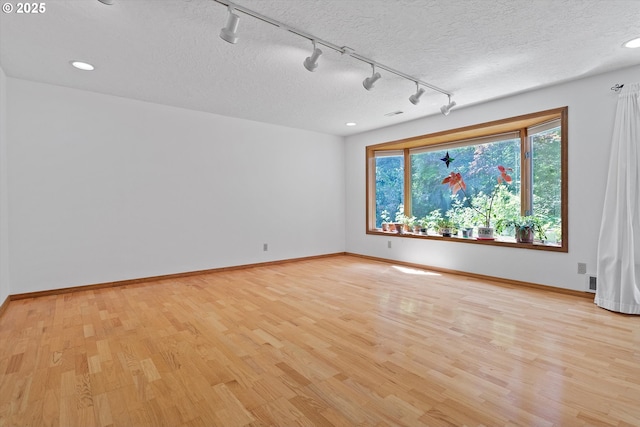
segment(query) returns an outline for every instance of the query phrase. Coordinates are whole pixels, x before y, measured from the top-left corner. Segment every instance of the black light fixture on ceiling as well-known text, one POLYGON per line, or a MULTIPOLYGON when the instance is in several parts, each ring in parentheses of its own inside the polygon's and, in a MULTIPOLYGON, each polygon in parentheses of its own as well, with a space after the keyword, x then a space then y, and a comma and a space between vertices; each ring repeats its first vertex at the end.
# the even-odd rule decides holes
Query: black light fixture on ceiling
POLYGON ((369 64, 373 70, 372 76, 364 79, 363 86, 368 90, 372 89, 376 81, 383 77, 380 73, 375 71, 375 67, 415 83, 418 91, 408 99, 415 105, 419 104, 419 99, 425 92, 427 88, 448 96, 449 103, 440 109, 443 114, 447 116, 456 103, 451 101, 452 93, 398 70, 356 53, 353 49, 346 46, 341 46, 319 38, 302 30, 293 27, 247 8, 226 0, 212 0, 227 7, 229 12, 226 25, 219 34, 222 39, 234 45, 238 39, 236 32, 239 20, 238 16, 234 12, 240 12, 272 25, 293 34, 311 41, 313 45, 313 53, 304 60, 303 64, 306 69, 312 72, 316 70, 318 60, 323 52, 317 45, 321 45, 332 50, 369 64))

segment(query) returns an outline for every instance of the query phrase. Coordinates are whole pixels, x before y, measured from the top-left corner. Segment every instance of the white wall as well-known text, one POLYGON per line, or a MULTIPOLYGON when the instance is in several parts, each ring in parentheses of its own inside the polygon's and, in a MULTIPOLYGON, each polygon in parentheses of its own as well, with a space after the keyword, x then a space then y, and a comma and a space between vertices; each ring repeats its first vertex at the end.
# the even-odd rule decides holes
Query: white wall
POLYGON ((588 274, 595 275, 597 243, 601 217, 608 160, 617 96, 610 88, 617 83, 639 82, 640 66, 623 70, 604 74, 474 106, 456 109, 447 117, 439 115, 379 130, 348 137, 346 148, 346 180, 347 210, 346 247, 349 252, 498 277, 577 290, 587 290, 586 275, 577 275, 577 262, 587 263, 588 274), (365 146, 544 110, 563 106, 569 106, 569 196, 569 253, 555 253, 533 250, 466 244, 453 242, 365 235, 365 146), (392 249, 387 248, 387 240, 392 240, 392 249))
POLYGON ((0 67, 0 305, 4 302, 10 293, 9 281, 8 234, 8 192, 7 179, 8 175, 7 168, 7 146, 6 89, 6 77, 4 71, 0 67))
POLYGON ((340 252, 345 251, 344 230, 345 197, 344 188, 344 138, 281 127, 20 80, 7 77, 10 236, 11 294, 191 271, 340 252), (263 243, 268 243, 268 252, 263 252, 263 243))

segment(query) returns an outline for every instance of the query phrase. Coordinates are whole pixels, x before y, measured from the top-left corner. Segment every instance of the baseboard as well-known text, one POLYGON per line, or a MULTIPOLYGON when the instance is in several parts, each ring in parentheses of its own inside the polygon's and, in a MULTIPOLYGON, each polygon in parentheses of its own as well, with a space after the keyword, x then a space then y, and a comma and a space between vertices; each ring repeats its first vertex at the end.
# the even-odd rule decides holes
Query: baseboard
POLYGON ((346 255, 389 264, 394 264, 440 272, 443 273, 467 277, 490 282, 494 284, 504 285, 512 287, 525 287, 580 297, 593 299, 593 294, 585 291, 580 291, 562 288, 546 285, 508 279, 492 276, 473 273, 462 271, 430 266, 426 265, 395 260, 347 252, 346 255))
POLYGON ((346 255, 345 251, 336 253, 280 260, 249 264, 186 272, 156 276, 93 284, 64 288, 10 295, 5 302, 10 301, 47 296, 58 295, 68 293, 124 286, 169 279, 175 279, 197 275, 227 271, 238 270, 297 262, 316 259, 346 255))
POLYGON ((0 315, 1 317, 8 307, 9 303, 11 299, 9 295, 0 306, 0 315))

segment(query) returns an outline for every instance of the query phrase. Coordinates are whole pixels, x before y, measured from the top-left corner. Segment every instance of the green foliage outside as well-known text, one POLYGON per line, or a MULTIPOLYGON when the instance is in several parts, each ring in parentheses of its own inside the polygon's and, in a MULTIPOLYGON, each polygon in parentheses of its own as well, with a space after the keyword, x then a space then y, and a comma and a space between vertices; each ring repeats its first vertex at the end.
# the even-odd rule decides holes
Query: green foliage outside
POLYGON ((561 143, 560 127, 532 135, 533 182, 533 214, 542 220, 545 224, 547 238, 551 241, 558 242, 561 238, 562 227, 561 220, 561 143))
POLYGON ((403 156, 387 156, 376 158, 376 227, 381 227, 383 210, 388 214, 395 213, 400 205, 404 204, 404 163, 403 156))
POLYGON ((455 223, 458 228, 471 227, 484 224, 483 217, 494 191, 498 191, 492 207, 492 216, 506 214, 520 214, 519 198, 520 188, 520 153, 519 140, 513 139, 504 141, 457 148, 423 152, 411 155, 412 195, 412 214, 419 218, 438 210, 455 223), (467 186, 465 193, 461 191, 453 195, 450 187, 442 184, 442 180, 453 171, 461 174, 467 186), (497 189, 497 178, 500 174, 497 168, 500 164, 508 169, 513 181, 510 185, 502 185, 497 189), (442 160, 448 152, 453 161, 448 168, 442 160))

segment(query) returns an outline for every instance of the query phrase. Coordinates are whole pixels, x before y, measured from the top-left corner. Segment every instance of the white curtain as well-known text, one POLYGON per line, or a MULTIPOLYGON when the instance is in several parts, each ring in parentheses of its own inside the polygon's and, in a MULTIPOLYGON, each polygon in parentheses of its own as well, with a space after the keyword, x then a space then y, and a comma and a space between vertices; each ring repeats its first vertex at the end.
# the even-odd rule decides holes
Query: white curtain
POLYGON ((597 281, 595 303, 602 308, 627 314, 640 314, 640 83, 629 85, 625 84, 619 95, 610 154, 608 178, 598 245, 597 264, 597 281))

